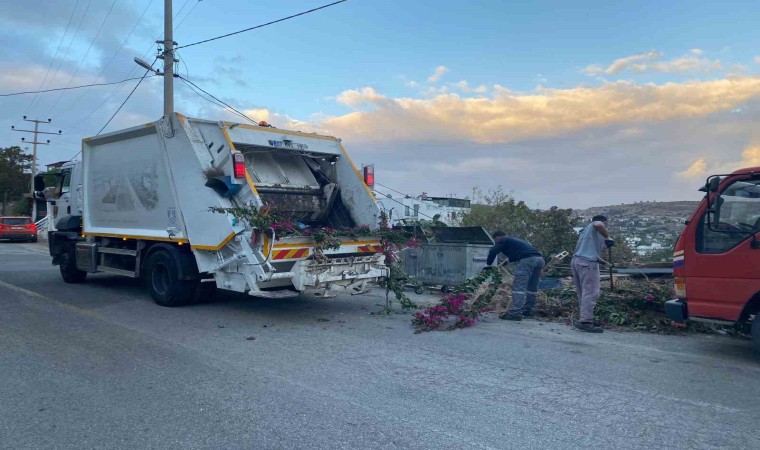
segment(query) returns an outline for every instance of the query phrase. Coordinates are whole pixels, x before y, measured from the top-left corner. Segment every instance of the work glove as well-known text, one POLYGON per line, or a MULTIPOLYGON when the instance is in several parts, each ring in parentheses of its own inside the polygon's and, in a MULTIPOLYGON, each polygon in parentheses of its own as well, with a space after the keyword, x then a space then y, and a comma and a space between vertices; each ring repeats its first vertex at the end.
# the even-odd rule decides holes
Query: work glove
POLYGON ((489 271, 493 270, 493 266, 485 266, 482 270, 482 272, 491 272, 489 271))
POLYGON ((613 239, 609 238, 610 239, 606 239, 605 242, 606 247, 609 248, 613 247, 615 245, 615 241, 613 239))

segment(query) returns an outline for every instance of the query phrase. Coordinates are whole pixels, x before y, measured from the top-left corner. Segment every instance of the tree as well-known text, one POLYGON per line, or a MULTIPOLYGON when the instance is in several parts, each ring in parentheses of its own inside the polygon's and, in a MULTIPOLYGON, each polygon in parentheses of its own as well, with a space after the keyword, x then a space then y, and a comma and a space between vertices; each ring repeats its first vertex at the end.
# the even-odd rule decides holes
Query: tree
POLYGON ((7 191, 8 201, 20 199, 30 188, 30 181, 29 177, 31 172, 32 156, 24 154, 19 146, 12 146, 11 147, 0 149, 0 198, 1 200, 7 191))
POLYGON ((481 226, 491 233, 497 230, 504 231, 507 235, 517 237, 528 241, 546 256, 552 255, 564 251, 573 252, 578 238, 577 234, 573 229, 576 221, 571 209, 562 209, 554 206, 547 210, 532 210, 522 201, 517 200, 510 194, 505 192, 499 187, 486 193, 477 188, 473 189, 473 202, 470 212, 464 215, 462 222, 462 226, 481 226))

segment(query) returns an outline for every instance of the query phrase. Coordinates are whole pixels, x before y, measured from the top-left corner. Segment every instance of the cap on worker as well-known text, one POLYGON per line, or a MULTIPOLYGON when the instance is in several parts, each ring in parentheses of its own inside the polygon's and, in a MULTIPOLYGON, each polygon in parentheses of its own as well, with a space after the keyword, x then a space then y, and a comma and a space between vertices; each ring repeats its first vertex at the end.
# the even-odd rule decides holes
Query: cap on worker
POLYGON ((607 222, 608 220, 608 218, 606 216, 602 215, 597 215, 592 218, 592 222, 598 222, 596 221, 607 222))

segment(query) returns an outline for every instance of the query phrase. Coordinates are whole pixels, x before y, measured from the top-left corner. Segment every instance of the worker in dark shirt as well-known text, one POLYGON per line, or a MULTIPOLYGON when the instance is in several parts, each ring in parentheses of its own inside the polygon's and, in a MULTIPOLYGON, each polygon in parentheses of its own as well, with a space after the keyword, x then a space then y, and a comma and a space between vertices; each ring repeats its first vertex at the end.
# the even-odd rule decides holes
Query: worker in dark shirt
POLYGON ((487 261, 488 269, 500 252, 507 257, 508 261, 517 263, 517 268, 514 274, 512 289, 512 304, 511 309, 500 316, 501 319, 519 321, 524 317, 532 317, 535 305, 540 275, 545 263, 544 256, 529 243, 523 240, 507 236, 503 231, 495 231, 492 236, 496 244, 490 249, 487 261))

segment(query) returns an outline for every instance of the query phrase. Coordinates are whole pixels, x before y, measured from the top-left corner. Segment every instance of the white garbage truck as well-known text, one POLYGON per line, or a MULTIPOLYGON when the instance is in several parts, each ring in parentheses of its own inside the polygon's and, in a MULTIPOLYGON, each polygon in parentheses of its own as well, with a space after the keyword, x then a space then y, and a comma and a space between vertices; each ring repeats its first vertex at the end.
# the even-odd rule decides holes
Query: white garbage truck
POLYGON ((49 241, 50 253, 66 283, 82 283, 90 273, 104 272, 143 279, 155 302, 164 306, 176 306, 202 301, 217 288, 263 297, 285 297, 311 290, 328 297, 333 290, 363 293, 367 284, 389 275, 377 231, 381 212, 369 187, 337 137, 278 129, 263 123, 256 125, 195 119, 176 113, 158 121, 82 140, 82 160, 63 165, 54 185, 45 190, 52 214, 49 241), (231 213, 234 208, 272 208, 300 227, 315 233, 277 233, 273 227, 257 226, 231 213), (326 228, 346 232, 333 237, 333 246, 321 249, 315 242, 317 234, 326 228), (363 230, 360 234, 345 230, 363 230))

